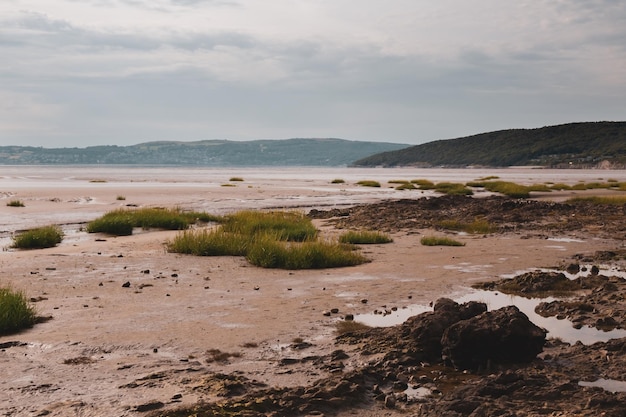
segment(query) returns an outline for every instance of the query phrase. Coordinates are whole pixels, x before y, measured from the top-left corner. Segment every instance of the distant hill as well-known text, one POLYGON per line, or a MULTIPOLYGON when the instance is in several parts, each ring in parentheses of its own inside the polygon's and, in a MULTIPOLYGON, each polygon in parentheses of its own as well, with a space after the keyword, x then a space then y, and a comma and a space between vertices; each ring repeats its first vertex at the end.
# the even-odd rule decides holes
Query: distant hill
POLYGON ((191 142, 150 142, 129 146, 94 146, 83 148, 53 148, 10 146, 0 146, 0 165, 77 164, 119 164, 212 166, 216 167, 239 166, 345 166, 356 160, 377 153, 405 148, 407 144, 353 141, 338 139, 289 139, 287 140, 262 140, 246 141, 210 140, 191 142))
POLYGON ((440 166, 453 167, 479 166, 492 167, 523 166, 570 167, 593 167, 601 164, 615 168, 626 168, 626 122, 586 122, 566 124, 532 129, 515 129, 498 131, 449 140, 440 140, 398 150, 381 153, 358 160, 351 165, 360 167, 383 166, 388 167, 403 166, 436 167, 440 166))

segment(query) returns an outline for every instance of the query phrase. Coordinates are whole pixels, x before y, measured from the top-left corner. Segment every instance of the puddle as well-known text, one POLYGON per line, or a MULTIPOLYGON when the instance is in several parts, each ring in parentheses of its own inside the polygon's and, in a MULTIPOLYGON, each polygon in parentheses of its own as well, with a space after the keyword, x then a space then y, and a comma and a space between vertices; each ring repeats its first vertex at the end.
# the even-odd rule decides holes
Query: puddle
POLYGON ((578 385, 586 387, 598 387, 610 392, 614 393, 619 392, 626 392, 626 381, 621 381, 601 378, 593 382, 583 381, 579 381, 578 385))
POLYGON ((418 387, 414 388, 412 387, 408 387, 404 392, 407 396, 407 400, 412 401, 423 399, 431 395, 432 391, 428 388, 422 387, 418 387))
MULTIPOLYGON (((569 320, 559 320, 554 317, 543 317, 534 312, 535 308, 541 301, 549 302, 557 299, 553 297, 527 299, 522 297, 504 294, 500 292, 469 289, 467 294, 459 297, 450 297, 460 304, 471 301, 485 302, 489 310, 496 310, 505 306, 514 305, 518 307, 520 311, 527 315, 532 322, 548 331, 547 338, 558 338, 567 343, 573 344, 579 341, 585 345, 589 345, 598 342, 605 342, 612 339, 626 337, 626 329, 617 329, 609 331, 603 331, 593 327, 585 326, 579 329, 575 329, 569 320)), ((387 327, 401 324, 410 317, 432 310, 432 307, 424 305, 411 305, 388 314, 376 314, 372 313, 356 315, 354 320, 373 327, 387 327)))

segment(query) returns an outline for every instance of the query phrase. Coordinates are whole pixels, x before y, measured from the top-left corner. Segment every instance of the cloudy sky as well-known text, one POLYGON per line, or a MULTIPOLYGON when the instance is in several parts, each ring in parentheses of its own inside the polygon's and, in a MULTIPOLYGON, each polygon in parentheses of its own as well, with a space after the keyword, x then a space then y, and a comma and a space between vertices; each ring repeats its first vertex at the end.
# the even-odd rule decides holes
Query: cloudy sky
POLYGON ((95 145, 127 145, 156 140, 251 139, 279 139, 295 137, 330 137, 414 144, 509 128, 530 128, 576 121, 626 120, 626 1, 618 0, 298 0, 4 0, 0 1, 0 145, 28 145, 50 147, 81 147, 95 145))

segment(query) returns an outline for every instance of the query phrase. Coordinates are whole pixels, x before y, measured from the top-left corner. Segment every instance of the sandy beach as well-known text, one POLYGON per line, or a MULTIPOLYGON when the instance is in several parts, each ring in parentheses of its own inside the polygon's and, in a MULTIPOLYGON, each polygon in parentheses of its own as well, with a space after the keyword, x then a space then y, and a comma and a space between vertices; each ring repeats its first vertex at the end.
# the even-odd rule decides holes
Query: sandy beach
MULTIPOLYGON (((393 230, 393 244, 365 246, 361 250, 372 262, 355 267, 320 270, 289 271, 257 268, 238 257, 197 257, 168 253, 164 244, 179 232, 146 230, 122 238, 83 232, 85 223, 113 209, 123 207, 176 207, 225 214, 238 208, 320 210, 393 199, 428 197, 422 192, 401 192, 385 184, 387 180, 420 178, 427 174, 407 171, 330 171, 321 175, 233 170, 217 172, 208 180, 206 172, 144 171, 139 175, 119 170, 40 170, 34 175, 23 167, 0 171, 0 238, 4 246, 0 258, 0 285, 23 291, 33 302, 39 315, 52 318, 18 334, 0 337, 0 414, 11 416, 136 416, 158 404, 171 408, 219 399, 217 393, 202 388, 202 381, 216 373, 235 374, 272 386, 306 385, 330 373, 305 362, 288 369, 279 365, 283 359, 324 354, 333 351, 335 325, 345 314, 368 314, 374 310, 426 305, 443 296, 454 298, 470 293, 470 285, 540 268, 560 268, 576 254, 615 249, 623 245, 613 237, 579 231, 547 236, 537 233, 512 232, 487 235, 458 235, 465 247, 428 247, 420 245, 422 235, 442 233, 431 229, 393 230), (8 248, 11 235, 21 229, 49 224, 61 224, 67 237, 57 248, 23 251, 8 248), (378 190, 355 186, 354 179, 380 179, 385 185, 378 190), (13 198, 25 202, 24 208, 5 206, 13 198), (343 185, 329 182, 340 174, 347 180, 343 185), (227 361, 213 360, 216 352, 226 354, 227 361), (298 350, 292 346, 306 341, 306 349, 298 350), (329 316, 322 314, 335 308, 338 312, 329 316), (237 174, 244 181, 229 181, 237 174)), ((600 177, 626 181, 626 172, 583 171, 565 178, 569 183, 600 177)), ((324 236, 334 236, 340 231, 326 219, 314 220, 324 236)), ((529 170, 521 174, 528 181, 547 178, 549 173, 529 170)), ((467 180, 484 176, 485 172, 462 172, 467 180)), ((541 199, 563 200, 568 194, 541 195, 541 199)))

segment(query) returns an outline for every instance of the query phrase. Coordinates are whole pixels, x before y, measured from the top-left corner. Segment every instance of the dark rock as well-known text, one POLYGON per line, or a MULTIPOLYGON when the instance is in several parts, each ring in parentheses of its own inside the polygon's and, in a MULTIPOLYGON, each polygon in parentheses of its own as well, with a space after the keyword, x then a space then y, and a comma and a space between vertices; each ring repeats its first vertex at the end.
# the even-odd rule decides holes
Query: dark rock
POLYGON ((524 313, 514 306, 508 306, 495 311, 487 312, 469 319, 461 321, 450 326, 446 329, 441 339, 442 351, 442 358, 458 368, 475 370, 487 367, 493 363, 520 363, 529 362, 535 358, 538 353, 542 352, 545 341, 546 331, 533 324, 524 313))
POLYGON ((121 286, 124 288, 129 288, 131 285, 132 284, 128 281, 126 282, 121 286))

